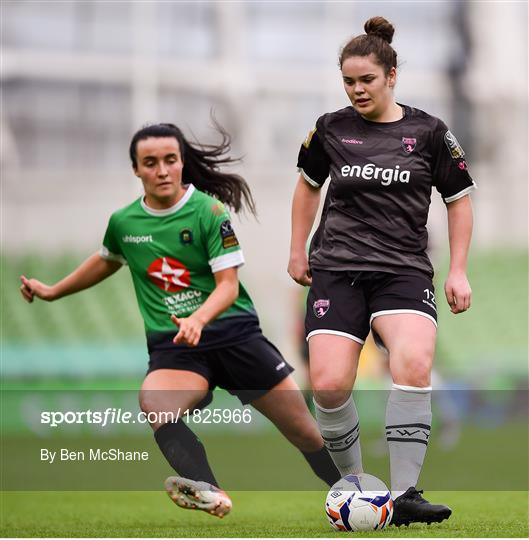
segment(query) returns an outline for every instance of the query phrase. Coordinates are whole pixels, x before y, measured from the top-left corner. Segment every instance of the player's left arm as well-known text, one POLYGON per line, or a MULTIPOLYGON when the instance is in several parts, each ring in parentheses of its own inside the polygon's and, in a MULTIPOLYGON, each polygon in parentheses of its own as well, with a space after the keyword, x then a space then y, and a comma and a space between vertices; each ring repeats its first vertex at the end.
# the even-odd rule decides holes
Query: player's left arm
POLYGON ((469 194, 458 199, 447 204, 447 211, 450 254, 450 263, 448 275, 444 287, 446 298, 452 313, 457 314, 470 309, 472 291, 467 276, 467 262, 473 225, 473 212, 469 194))
POLYGON ((238 271, 236 266, 215 272, 214 275, 216 286, 203 305, 188 317, 179 318, 174 315, 170 316, 173 323, 179 327, 179 330, 173 341, 178 344, 186 344, 193 347, 198 344, 201 336, 202 329, 209 323, 231 306, 239 296, 239 288, 238 271))

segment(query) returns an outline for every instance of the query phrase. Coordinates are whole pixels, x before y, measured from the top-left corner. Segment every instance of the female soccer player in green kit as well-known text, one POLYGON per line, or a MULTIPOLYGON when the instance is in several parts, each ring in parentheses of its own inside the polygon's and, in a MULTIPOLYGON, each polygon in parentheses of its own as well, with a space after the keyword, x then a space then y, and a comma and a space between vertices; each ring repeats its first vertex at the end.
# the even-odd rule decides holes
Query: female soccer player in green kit
POLYGON ((272 421, 290 442, 300 450, 316 474, 331 486, 340 476, 324 447, 321 435, 291 374, 292 369, 279 352, 262 334, 253 304, 236 273, 245 260, 224 202, 238 212, 245 204, 253 213, 255 209, 249 186, 240 176, 219 171, 219 165, 234 161, 226 155, 230 147, 230 137, 220 128, 223 138, 219 146, 198 146, 187 141, 179 128, 170 123, 146 126, 135 134, 130 145, 130 156, 134 172, 142 181, 145 195, 111 215, 101 250, 93 254, 72 273, 52 286, 21 275, 21 294, 30 303, 35 297, 52 301, 95 285, 128 264, 130 269, 141 314, 144 320, 149 354, 149 368, 140 392, 140 406, 145 413, 173 412, 179 421, 152 423, 155 438, 163 454, 179 476, 168 477, 165 488, 175 503, 183 508, 200 509, 223 518, 233 505, 228 495, 220 488, 209 465, 204 447, 181 418, 182 413, 206 406, 212 399, 211 392, 217 385, 238 396, 243 404, 250 403, 272 421))

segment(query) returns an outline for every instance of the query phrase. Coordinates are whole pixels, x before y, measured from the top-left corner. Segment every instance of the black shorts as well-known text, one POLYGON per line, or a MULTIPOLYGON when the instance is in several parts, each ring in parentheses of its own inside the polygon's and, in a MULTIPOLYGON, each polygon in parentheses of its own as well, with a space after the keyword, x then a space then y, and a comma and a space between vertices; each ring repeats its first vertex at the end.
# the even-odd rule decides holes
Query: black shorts
POLYGON ((237 396, 243 404, 247 404, 263 395, 289 375, 294 370, 286 361, 276 347, 262 335, 240 343, 207 350, 169 348, 151 349, 150 354, 148 373, 160 369, 171 369, 192 371, 204 377, 209 383, 209 393, 207 397, 199 406, 204 407, 211 402, 213 389, 218 386, 237 396))
MULTIPOLYGON (((305 326, 307 341, 312 335, 323 334, 342 335, 363 345, 369 333, 372 320, 381 315, 401 313, 414 313, 427 317, 437 327, 437 318, 434 289, 431 278, 425 274, 419 273, 411 275, 405 275, 373 271, 329 271, 312 269, 312 283, 307 299, 305 326)), ((378 346, 382 345, 380 338, 373 333, 378 346)))

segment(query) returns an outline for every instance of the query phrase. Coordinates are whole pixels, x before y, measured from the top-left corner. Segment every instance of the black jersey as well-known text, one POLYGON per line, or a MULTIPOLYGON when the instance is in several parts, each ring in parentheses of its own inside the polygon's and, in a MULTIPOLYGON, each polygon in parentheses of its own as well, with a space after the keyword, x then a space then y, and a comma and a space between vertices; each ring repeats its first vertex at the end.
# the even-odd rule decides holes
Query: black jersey
POLYGON ((442 121, 420 110, 403 105, 404 117, 396 122, 383 123, 367 121, 351 107, 321 116, 300 149, 297 166, 308 183, 320 188, 330 174, 330 182, 320 224, 311 244, 310 255, 310 267, 331 270, 368 270, 398 273, 421 271, 433 275, 433 269, 426 253, 428 238, 426 227, 432 187, 436 187, 447 204, 473 191, 475 185, 468 172, 463 150, 453 135, 442 121))

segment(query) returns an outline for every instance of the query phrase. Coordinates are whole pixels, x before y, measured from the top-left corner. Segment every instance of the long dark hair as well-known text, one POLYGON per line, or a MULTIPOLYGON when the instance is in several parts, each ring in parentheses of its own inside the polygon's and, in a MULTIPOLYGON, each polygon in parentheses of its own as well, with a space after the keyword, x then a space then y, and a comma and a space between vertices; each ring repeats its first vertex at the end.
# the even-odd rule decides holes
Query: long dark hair
POLYGON ((244 178, 239 175, 220 171, 219 166, 239 162, 241 158, 233 158, 227 155, 231 148, 231 138, 224 128, 213 118, 213 125, 223 138, 218 145, 209 144, 191 143, 184 136, 181 130, 176 125, 169 123, 152 124, 144 127, 135 133, 130 143, 129 154, 133 167, 137 169, 137 145, 139 141, 154 137, 174 137, 178 142, 183 163, 182 180, 185 184, 191 183, 200 190, 214 196, 237 212, 245 207, 250 210, 252 214, 256 216, 256 206, 250 189, 244 178))

